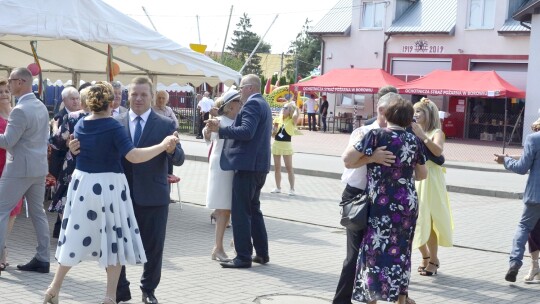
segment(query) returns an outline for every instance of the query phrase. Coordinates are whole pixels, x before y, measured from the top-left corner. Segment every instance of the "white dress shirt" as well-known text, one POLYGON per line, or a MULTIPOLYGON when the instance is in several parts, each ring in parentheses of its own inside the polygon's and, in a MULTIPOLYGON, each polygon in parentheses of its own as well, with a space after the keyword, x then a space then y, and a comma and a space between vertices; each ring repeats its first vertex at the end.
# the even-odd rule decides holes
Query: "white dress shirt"
MULTIPOLYGON (((342 183, 347 184, 350 186, 363 190, 365 190, 367 183, 367 168, 364 164, 364 166, 357 168, 353 169, 349 169, 345 168, 341 178, 342 183)), ((370 130, 380 128, 380 127, 377 121, 374 121, 372 124, 355 129, 351 134, 349 141, 348 147, 356 143, 360 132, 362 139, 370 130)))

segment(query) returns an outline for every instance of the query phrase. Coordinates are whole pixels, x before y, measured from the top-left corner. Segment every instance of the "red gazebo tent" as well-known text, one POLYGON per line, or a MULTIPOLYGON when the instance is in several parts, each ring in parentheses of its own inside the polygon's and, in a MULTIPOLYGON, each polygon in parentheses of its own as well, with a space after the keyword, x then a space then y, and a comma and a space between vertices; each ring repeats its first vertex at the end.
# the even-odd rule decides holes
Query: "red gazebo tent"
POLYGON ((442 70, 435 70, 425 76, 402 85, 398 87, 400 94, 437 95, 473 97, 498 98, 525 98, 525 92, 515 87, 503 79, 494 71, 474 71, 456 70, 452 71, 442 70))
MULTIPOLYGON (((431 95, 460 96, 465 97, 493 98, 525 98, 525 92, 515 87, 503 79, 494 71, 474 71, 456 70, 452 71, 442 70, 436 70, 420 78, 412 81, 398 87, 399 93, 404 94, 431 95)), ((506 141, 506 126, 503 129, 503 152, 504 152, 506 141)), ((507 104, 505 101, 504 125, 507 126, 507 104)), ((517 120, 511 133, 513 134, 517 125, 517 120)))
POLYGON ((351 68, 347 69, 335 69, 313 79, 303 82, 291 85, 294 90, 308 92, 348 93, 357 94, 375 94, 382 87, 388 85, 392 85, 396 87, 403 86, 405 82, 381 69, 370 69, 351 68))

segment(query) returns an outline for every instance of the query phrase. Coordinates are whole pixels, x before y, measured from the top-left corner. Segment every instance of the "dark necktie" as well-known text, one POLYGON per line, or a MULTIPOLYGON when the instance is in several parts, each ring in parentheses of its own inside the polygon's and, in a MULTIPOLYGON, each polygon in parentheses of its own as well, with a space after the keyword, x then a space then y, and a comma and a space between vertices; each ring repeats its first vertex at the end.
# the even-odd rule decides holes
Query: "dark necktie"
POLYGON ((140 138, 142 134, 142 127, 141 122, 142 118, 139 116, 138 116, 134 119, 136 120, 136 124, 134 136, 134 140, 133 142, 136 147, 138 146, 140 138))

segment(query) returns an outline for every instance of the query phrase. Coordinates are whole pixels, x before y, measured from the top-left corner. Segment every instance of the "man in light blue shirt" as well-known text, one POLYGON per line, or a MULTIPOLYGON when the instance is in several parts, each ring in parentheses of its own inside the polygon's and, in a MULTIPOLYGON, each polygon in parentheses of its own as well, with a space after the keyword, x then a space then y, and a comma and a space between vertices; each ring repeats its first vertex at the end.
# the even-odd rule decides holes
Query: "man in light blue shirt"
POLYGON ((523 198, 524 206, 523 212, 515 233, 510 254, 509 269, 505 277, 505 281, 515 282, 519 270, 523 263, 523 258, 526 244, 529 234, 540 218, 540 186, 540 155, 540 132, 536 132, 526 137, 523 153, 520 157, 514 157, 506 155, 495 154, 495 161, 504 165, 506 169, 519 174, 525 174, 529 171, 529 176, 527 182, 523 198))

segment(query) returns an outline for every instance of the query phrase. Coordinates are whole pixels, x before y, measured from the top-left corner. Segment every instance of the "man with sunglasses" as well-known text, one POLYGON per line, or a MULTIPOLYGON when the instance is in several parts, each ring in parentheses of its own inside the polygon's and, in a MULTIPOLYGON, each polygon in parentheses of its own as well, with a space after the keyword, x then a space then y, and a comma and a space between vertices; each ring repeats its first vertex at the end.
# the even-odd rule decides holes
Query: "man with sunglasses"
POLYGON ((49 251, 50 239, 48 221, 43 205, 43 201, 45 190, 45 177, 48 173, 47 152, 47 145, 49 134, 49 118, 47 109, 43 103, 37 99, 32 91, 32 76, 29 70, 25 68, 17 68, 12 71, 8 80, 8 85, 12 95, 18 98, 18 102, 10 114, 5 133, 0 135, 0 147, 8 150, 5 168, 0 181, 0 238, 0 248, 4 247, 9 215, 10 211, 14 208, 21 197, 25 196, 28 203, 28 211, 35 229, 38 243, 36 255, 29 263, 17 266, 18 270, 48 273, 50 266, 50 255, 49 251))

